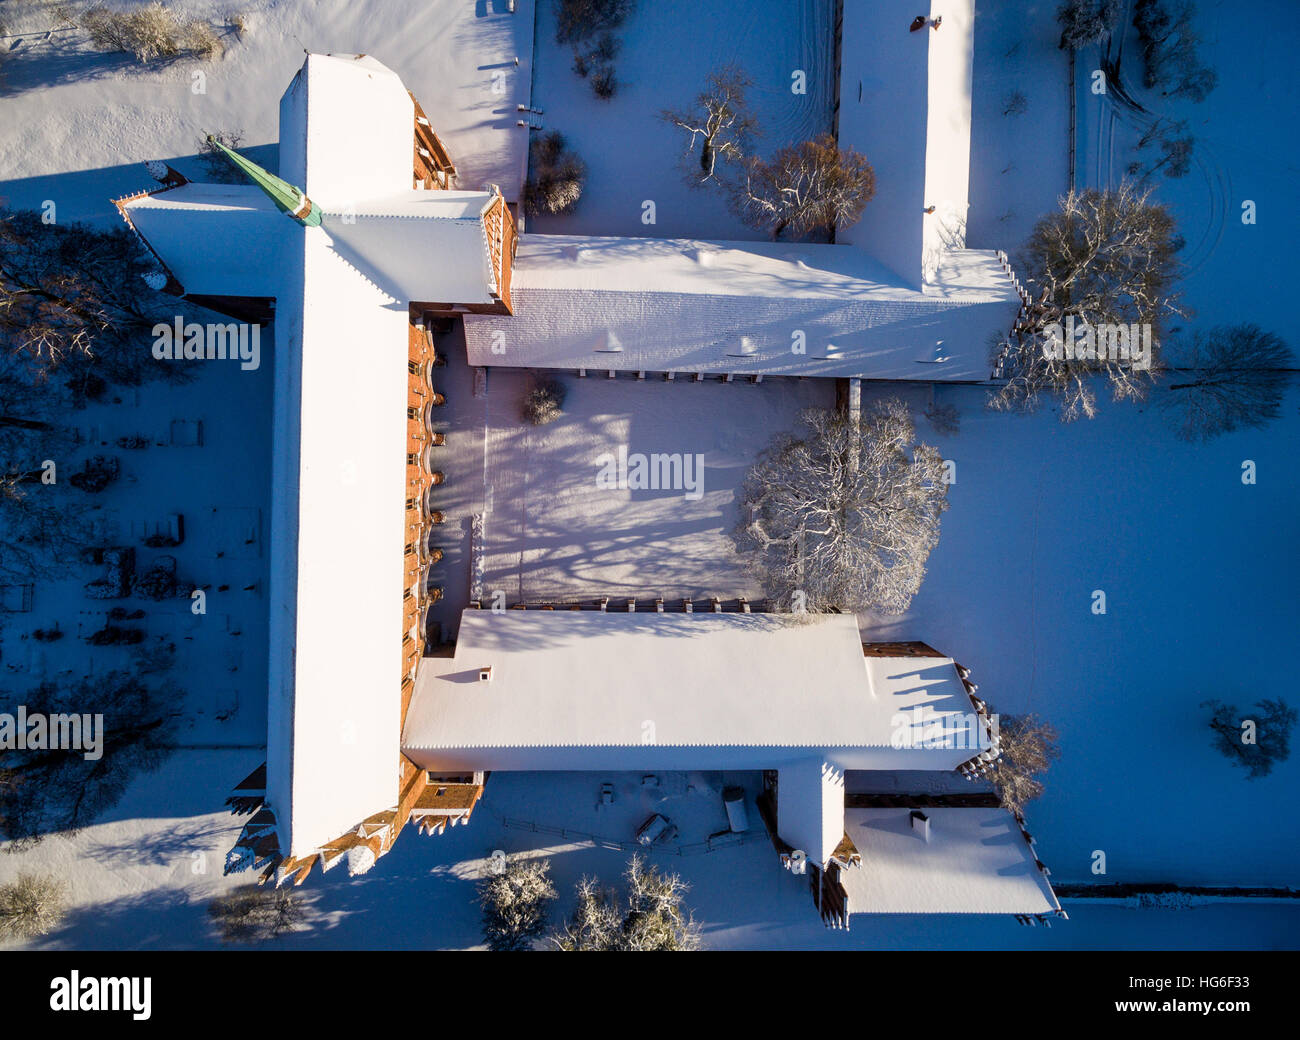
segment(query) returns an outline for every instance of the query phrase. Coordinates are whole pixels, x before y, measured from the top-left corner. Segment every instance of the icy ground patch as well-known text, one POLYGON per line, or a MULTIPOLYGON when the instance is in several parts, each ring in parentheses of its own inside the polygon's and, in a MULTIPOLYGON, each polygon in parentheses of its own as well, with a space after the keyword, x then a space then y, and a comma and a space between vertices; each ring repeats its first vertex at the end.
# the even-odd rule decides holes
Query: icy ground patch
POLYGON ((518 405, 533 378, 523 370, 495 369, 489 379, 484 477, 492 507, 486 517, 484 596, 502 589, 508 602, 568 601, 628 597, 667 599, 747 596, 756 601, 764 595, 737 555, 729 535, 737 521, 736 490, 752 463, 778 432, 796 429, 802 409, 834 406, 834 383, 829 380, 768 380, 762 383, 648 379, 557 376, 568 389, 563 415, 553 424, 536 427, 521 422, 518 405), (609 489, 598 486, 602 458, 622 448, 631 453, 703 457, 703 484, 697 499, 685 488, 670 490, 609 489))
POLYGON ((573 215, 528 218, 528 230, 551 234, 685 236, 706 239, 762 239, 731 215, 720 192, 687 187, 677 166, 686 135, 660 118, 661 109, 690 109, 708 74, 734 62, 755 82, 747 97, 763 131, 756 148, 763 154, 831 131, 837 72, 833 62, 834 0, 764 0, 737 4, 664 3, 642 2, 616 34, 622 38, 622 49, 614 63, 619 86, 611 101, 594 98, 589 82, 572 72, 572 48, 556 44, 553 5, 544 1, 538 8, 533 96, 545 128, 559 130, 588 166, 584 196, 573 215), (649 199, 656 204, 656 223, 642 224, 642 204, 649 199), (806 94, 796 94, 791 90, 795 71, 806 73, 806 94))

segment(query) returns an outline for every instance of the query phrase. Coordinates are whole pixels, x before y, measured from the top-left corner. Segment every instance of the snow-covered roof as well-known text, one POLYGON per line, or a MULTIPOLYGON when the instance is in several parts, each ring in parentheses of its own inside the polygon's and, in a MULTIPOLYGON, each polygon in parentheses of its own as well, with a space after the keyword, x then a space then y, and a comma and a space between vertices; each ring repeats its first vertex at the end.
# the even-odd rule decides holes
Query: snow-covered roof
POLYGON ((783 766, 779 769, 777 805, 777 830, 780 837, 794 848, 803 851, 817 866, 824 866, 844 835, 844 772, 818 757, 783 766))
POLYGON ((849 913, 890 913, 1035 914, 1055 912, 1059 906, 1014 818, 1004 808, 940 808, 921 809, 929 819, 929 842, 912 826, 909 808, 846 809, 844 813, 845 829, 861 855, 861 865, 842 870, 839 878, 847 891, 849 913))
POLYGON ((295 230, 295 262, 287 265, 276 320, 274 444, 270 562, 271 652, 267 796, 278 817, 283 853, 297 856, 332 840, 374 813, 395 806, 398 792, 399 654, 403 617, 406 471, 407 313, 343 262, 323 229, 300 230, 295 230))
POLYGON ((573 769, 693 764, 693 768, 760 768, 811 757, 815 750, 840 768, 953 768, 973 752, 954 747, 895 746, 898 734, 912 728, 911 710, 923 706, 968 734, 960 742, 975 741, 973 711, 950 659, 866 659, 853 615, 799 617, 771 614, 509 610, 499 612, 471 609, 463 612, 454 659, 423 659, 403 734, 403 749, 416 763, 438 769, 573 769), (491 667, 491 681, 480 681, 480 669, 491 667))
POLYGON ((918 4, 910 0, 843 0, 838 128, 839 145, 861 152, 873 166, 876 189, 859 222, 838 232, 836 241, 859 248, 879 258, 911 286, 935 280, 941 251, 964 246, 967 214, 974 31, 974 0, 947 0, 918 4), (908 31, 913 20, 920 12, 941 20, 940 27, 908 31))
POLYGON ((599 370, 696 372, 928 380, 986 380, 990 338, 1007 332, 1020 303, 994 252, 959 251, 946 255, 941 282, 922 291, 905 286, 899 277, 863 250, 834 245, 526 235, 520 237, 512 278, 513 316, 468 315, 464 321, 471 364, 599 370))
POLYGON ((369 55, 309 54, 280 101, 280 177, 299 187, 322 207, 345 207, 361 199, 412 190, 414 179, 414 103, 397 74, 369 55))
MULTIPOLYGON (((384 291, 392 302, 491 303, 496 281, 482 215, 497 197, 489 192, 407 191, 397 195, 360 199, 344 208, 322 207, 322 243, 361 278, 384 291)), ((254 185, 188 184, 124 202, 125 214, 189 295, 269 296, 283 264, 298 262, 284 251, 286 241, 301 232, 297 225, 254 185)))
POLYGON ((280 251, 285 242, 288 220, 262 191, 253 185, 190 184, 137 198, 123 204, 131 223, 189 293, 200 295, 273 296, 266 271, 275 270, 281 262, 280 251))
POLYGON ((497 288, 482 215, 498 196, 487 192, 438 191, 407 191, 397 196, 358 200, 354 207, 341 211, 326 207, 322 225, 330 234, 333 251, 366 278, 403 305, 411 301, 435 303, 490 303, 497 288))

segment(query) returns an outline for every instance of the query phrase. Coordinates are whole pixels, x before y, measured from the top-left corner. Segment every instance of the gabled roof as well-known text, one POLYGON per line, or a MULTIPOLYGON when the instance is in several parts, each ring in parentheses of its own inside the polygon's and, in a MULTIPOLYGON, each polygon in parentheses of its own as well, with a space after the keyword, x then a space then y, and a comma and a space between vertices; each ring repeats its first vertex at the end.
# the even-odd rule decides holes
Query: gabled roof
POLYGON ((415 761, 431 768, 584 769, 621 761, 630 769, 652 761, 673 761, 672 749, 688 749, 692 768, 761 768, 820 755, 842 768, 953 768, 972 754, 970 750, 930 746, 895 747, 896 734, 911 727, 910 709, 926 705, 929 720, 948 718, 963 733, 974 728, 971 705, 950 659, 894 661, 865 659, 855 616, 712 613, 648 613, 471 609, 463 612, 454 659, 425 658, 417 679, 403 738, 404 751, 415 761), (480 669, 491 667, 491 681, 479 681, 480 669))
POLYGON ((470 315, 464 321, 471 364, 600 370, 755 374, 926 380, 982 380, 989 377, 989 341, 1008 329, 1021 302, 994 253, 964 250, 946 254, 942 283, 915 290, 863 250, 837 245, 719 242, 678 239, 594 238, 521 235, 512 275, 513 317, 470 315), (512 346, 503 353, 492 349, 503 332, 512 346))

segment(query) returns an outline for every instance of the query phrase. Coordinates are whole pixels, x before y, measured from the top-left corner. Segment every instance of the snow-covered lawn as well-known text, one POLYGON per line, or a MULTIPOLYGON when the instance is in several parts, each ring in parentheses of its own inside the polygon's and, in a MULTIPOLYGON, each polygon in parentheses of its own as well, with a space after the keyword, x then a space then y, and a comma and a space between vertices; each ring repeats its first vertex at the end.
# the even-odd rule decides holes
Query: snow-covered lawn
POLYGON ((538 6, 533 98, 546 130, 559 130, 588 167, 583 198, 572 215, 529 218, 528 230, 551 234, 629 235, 715 239, 762 239, 730 214, 720 193, 686 186, 677 166, 686 138, 659 116, 663 109, 690 109, 710 73, 734 62, 754 81, 747 98, 763 129, 756 147, 763 153, 831 131, 836 72, 832 59, 834 0, 765 0, 761 3, 719 4, 642 2, 617 33, 623 46, 614 63, 619 84, 613 99, 595 99, 589 81, 574 74, 572 48, 555 43, 555 16, 549 0, 538 6), (644 201, 655 202, 655 224, 642 223, 644 201), (806 72, 806 94, 792 91, 797 71, 806 72))
MULTIPOLYGON (((629 853, 596 846, 586 834, 622 841, 649 811, 663 811, 683 827, 683 841, 726 826, 718 792, 724 774, 661 774, 662 800, 649 797, 638 775, 551 774, 542 785, 535 774, 496 774, 471 824, 428 839, 409 830, 367 876, 315 875, 298 891, 311 906, 313 927, 266 945, 286 949, 463 949, 479 945, 481 934, 473 887, 493 850, 549 858, 560 898, 553 922, 572 907, 573 885, 585 874, 613 883, 626 865, 629 853), (598 784, 604 779, 616 784, 615 804, 597 810, 598 784), (522 828, 525 821, 539 824, 539 833, 522 828), (565 837, 546 830, 570 827, 565 837)), ((653 857, 660 867, 679 872, 691 886, 686 902, 702 925, 707 947, 728 949, 1294 949, 1300 929, 1300 907, 1293 902, 1220 903, 1179 910, 1144 910, 1085 900, 1066 901, 1071 920, 1048 929, 1019 927, 1008 917, 934 916, 856 917, 849 932, 828 930, 819 922, 808 895, 806 881, 783 871, 765 837, 708 852, 659 850, 653 857)), ((233 817, 212 811, 227 776, 249 768, 248 754, 187 752, 171 760, 162 773, 135 788, 109 818, 71 838, 53 837, 34 851, 0 858, 0 883, 21 869, 47 869, 70 880, 72 908, 65 925, 32 947, 46 949, 219 948, 206 908, 212 896, 250 882, 250 874, 221 877, 221 861, 239 826, 233 817)), ((725 774, 726 783, 754 783, 753 774, 725 774)), ((750 824, 759 826, 751 803, 750 824)))
POLYGON ((1057 2, 1005 3, 998 0, 977 0, 971 122, 969 204, 966 244, 972 248, 1013 250, 1025 239, 1037 218, 1056 207, 1057 198, 1069 187, 1069 53, 1058 49, 1060 28, 1056 18, 1057 2), (1023 112, 1010 104, 1017 93, 1024 97, 1023 112))
POLYGON ((1212 749, 1201 700, 1218 697, 1248 709, 1261 697, 1296 698, 1283 675, 1300 619, 1295 519, 1300 503, 1291 463, 1300 429, 1300 392, 1291 391, 1279 421, 1264 431, 1236 434, 1194 448, 1177 441, 1154 410, 1111 405, 1094 421, 1062 426, 1049 411, 1026 419, 985 413, 979 388, 943 387, 937 395, 963 412, 960 433, 932 439, 956 465, 957 479, 925 582, 906 617, 868 628, 872 638, 920 638, 965 664, 993 709, 1007 714, 1033 711, 1057 725, 1064 755, 1049 775, 1047 794, 1028 811, 1044 859, 1059 879, 1090 881, 1094 850, 1105 851, 1110 879, 1250 884, 1300 883, 1300 833, 1289 825, 1300 767, 1295 755, 1267 778, 1250 782, 1212 749), (1242 461, 1253 459, 1260 477, 1253 487, 1242 483, 1242 461), (1094 589, 1106 593, 1106 615, 1092 614, 1094 589))
POLYGON ((519 403, 532 379, 524 370, 496 369, 489 378, 487 447, 484 470, 493 506, 486 520, 484 595, 503 590, 509 602, 631 597, 675 599, 685 596, 759 599, 763 594, 735 552, 729 534, 736 524, 736 489, 751 464, 777 433, 795 428, 803 408, 834 406, 834 384, 828 380, 768 380, 763 383, 648 379, 558 376, 568 389, 563 416, 552 424, 533 428, 519 421, 519 403), (647 456, 664 453, 703 458, 702 484, 697 491, 613 489, 597 486, 601 455, 616 455, 620 448, 647 456))
MULTIPOLYGON (((517 0, 513 15, 503 0, 434 3, 412 0, 359 3, 354 0, 252 0, 234 5, 203 0, 169 0, 168 8, 215 25, 225 48, 223 56, 208 62, 186 60, 145 67, 126 56, 95 52, 81 29, 44 36, 62 5, 79 12, 93 5, 85 1, 68 5, 36 0, 19 5, 5 4, 8 32, 32 34, 4 41, 4 132, 0 136, 0 193, 12 207, 39 208, 44 200, 55 200, 61 222, 75 219, 118 220, 108 200, 152 185, 140 162, 189 156, 173 165, 186 174, 203 181, 203 168, 193 159, 204 134, 218 129, 241 130, 255 160, 277 166, 278 100, 303 61, 303 52, 370 53, 396 72, 421 103, 457 165, 461 187, 473 190, 493 181, 512 199, 523 179, 527 131, 516 127, 517 105, 529 103, 534 0, 517 0), (242 37, 223 21, 233 11, 245 19, 242 37)), ((140 6, 148 0, 113 0, 113 8, 140 6)))
POLYGON ((1300 82, 1294 60, 1300 41, 1294 5, 1284 0, 1268 0, 1252 6, 1249 20, 1228 4, 1198 3, 1195 24, 1202 36, 1201 58, 1218 72, 1218 85, 1203 103, 1168 99, 1141 87, 1142 63, 1136 32, 1130 28, 1123 42, 1121 66, 1124 84, 1152 114, 1143 118, 1117 105, 1110 95, 1093 95, 1086 76, 1097 63, 1094 50, 1081 52, 1076 84, 1079 118, 1079 185, 1101 187, 1117 185, 1133 159, 1149 164, 1159 149, 1153 145, 1140 155, 1134 147, 1153 117, 1186 121, 1195 140, 1190 171, 1182 178, 1153 177, 1158 200, 1169 206, 1187 243, 1181 258, 1186 267, 1182 290, 1195 313, 1190 323, 1194 328, 1250 321, 1279 334, 1298 350, 1289 294, 1278 291, 1277 278, 1292 265, 1294 250, 1294 185, 1298 169, 1294 133, 1285 120, 1300 108, 1300 82), (1243 223, 1243 203, 1255 203, 1256 223, 1243 223))
MULTIPOLYGON (((121 475, 98 495, 64 487, 61 493, 98 508, 83 535, 90 546, 134 548, 137 575, 168 556, 176 560, 175 576, 204 590, 201 604, 186 596, 156 602, 136 596, 112 600, 89 599, 82 586, 105 575, 105 566, 87 563, 63 578, 36 578, 30 612, 0 614, 0 649, 5 663, 4 686, 17 694, 39 683, 133 667, 143 649, 174 646, 174 666, 147 678, 172 682, 186 692, 180 738, 192 743, 257 744, 265 742, 267 651, 266 612, 266 508, 270 487, 270 417, 272 337, 268 328, 262 336, 262 365, 246 372, 233 360, 165 362, 191 366, 192 380, 179 386, 156 381, 137 388, 113 388, 104 402, 54 419, 75 431, 78 445, 57 459, 59 483, 65 485, 87 457, 117 458, 121 475), (111 622, 127 629, 144 629, 147 638, 139 646, 92 646, 85 640, 109 623, 109 610, 143 611, 140 619, 111 622), (148 548, 143 541, 150 533, 166 529, 174 516, 182 518, 183 542, 173 548, 148 548), (65 634, 56 642, 39 642, 31 633, 57 628, 65 634), (119 438, 139 438, 143 447, 121 448, 119 438)), ((144 335, 138 349, 148 352, 152 340, 144 335)))

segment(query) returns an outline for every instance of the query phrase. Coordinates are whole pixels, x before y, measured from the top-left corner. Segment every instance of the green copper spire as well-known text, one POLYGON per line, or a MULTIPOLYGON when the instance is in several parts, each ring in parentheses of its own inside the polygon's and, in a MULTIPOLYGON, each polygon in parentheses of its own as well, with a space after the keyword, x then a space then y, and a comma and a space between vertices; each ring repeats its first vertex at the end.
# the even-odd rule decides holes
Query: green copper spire
POLYGON ((237 168, 247 176, 283 211, 304 226, 313 227, 321 225, 321 212, 303 192, 224 145, 212 135, 208 135, 207 141, 218 150, 237 168))

